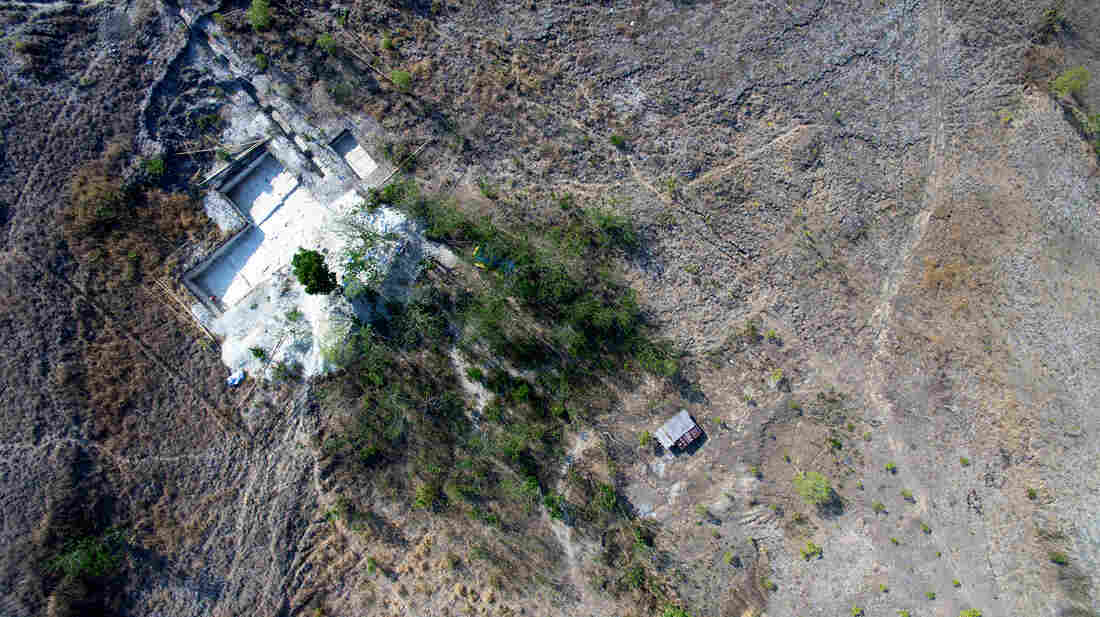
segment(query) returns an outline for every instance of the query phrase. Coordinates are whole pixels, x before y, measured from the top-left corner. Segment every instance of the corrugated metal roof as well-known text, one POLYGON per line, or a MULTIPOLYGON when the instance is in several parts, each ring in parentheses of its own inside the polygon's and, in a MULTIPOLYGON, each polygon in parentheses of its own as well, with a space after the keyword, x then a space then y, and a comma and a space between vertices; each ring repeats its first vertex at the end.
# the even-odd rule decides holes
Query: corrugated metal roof
POLYGON ((671 418, 655 431, 655 435, 662 445, 667 449, 671 449, 679 438, 697 426, 689 414, 686 410, 682 410, 671 418))

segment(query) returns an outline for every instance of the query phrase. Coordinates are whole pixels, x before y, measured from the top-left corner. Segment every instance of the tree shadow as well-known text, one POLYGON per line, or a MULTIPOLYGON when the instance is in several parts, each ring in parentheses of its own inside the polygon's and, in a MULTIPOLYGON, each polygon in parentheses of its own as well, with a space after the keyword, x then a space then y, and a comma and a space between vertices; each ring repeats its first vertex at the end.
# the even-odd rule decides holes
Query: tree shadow
POLYGON ((818 513, 822 518, 832 520, 844 514, 845 510, 845 504, 843 499, 834 491, 829 500, 816 505, 818 513))

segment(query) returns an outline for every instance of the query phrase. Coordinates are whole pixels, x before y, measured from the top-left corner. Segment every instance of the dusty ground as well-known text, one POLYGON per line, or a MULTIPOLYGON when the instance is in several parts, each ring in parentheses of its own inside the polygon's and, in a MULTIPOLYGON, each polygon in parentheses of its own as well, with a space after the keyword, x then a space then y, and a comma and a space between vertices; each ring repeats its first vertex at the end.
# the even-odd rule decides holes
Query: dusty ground
MULTIPOLYGON (((988 615, 1094 615, 1100 608, 1093 577, 1100 558, 1096 465, 1098 222, 1100 184, 1095 155, 1045 84, 1059 70, 1084 64, 1095 77, 1077 104, 1100 110, 1100 62, 1094 6, 1066 1, 1059 33, 1040 35, 1048 4, 1009 2, 600 3, 350 4, 346 21, 327 5, 274 1, 275 29, 253 36, 240 5, 143 1, 86 5, 19 3, 3 6, 3 140, 0 146, 0 330, 8 346, 0 389, 0 494, 5 505, 0 571, 6 615, 60 613, 57 580, 34 568, 73 529, 87 534, 121 522, 129 530, 128 575, 84 614, 276 614, 608 614, 635 611, 631 597, 608 598, 586 577, 600 545, 547 519, 522 538, 380 502, 370 541, 329 515, 345 485, 320 464, 315 437, 330 419, 303 389, 260 388, 245 405, 224 384, 218 353, 166 307, 147 279, 104 282, 100 266, 68 243, 58 220, 68 198, 65 179, 122 135, 136 155, 124 174, 139 174, 139 157, 206 145, 198 120, 248 87, 267 101, 295 100, 318 118, 374 116, 381 138, 368 149, 434 140, 418 159, 421 177, 507 225, 520 227, 545 218, 550 194, 568 192, 629 214, 644 233, 644 249, 622 265, 650 316, 685 352, 682 383, 608 384, 614 407, 569 437, 577 464, 618 466, 618 486, 639 514, 657 519, 668 581, 691 614, 838 615, 862 606, 868 615, 954 615, 971 606, 988 615), (672 460, 638 445, 640 435, 683 407, 707 430, 703 445, 672 460), (831 477, 844 508, 820 513, 793 494, 792 475, 813 468, 831 477), (543 579, 530 586, 508 578, 523 566, 514 554, 546 558, 543 579), (229 69, 204 70, 209 45, 234 53, 229 69), (412 73, 410 92, 401 94, 388 78, 395 67, 412 73), (329 55, 313 41, 330 31, 342 47, 329 55), (822 547, 821 559, 807 561, 798 553, 809 540, 822 547), (100 397, 88 384, 102 384, 121 394, 100 397), (1051 551, 1066 552, 1069 565, 1051 563, 1051 551), (759 320, 757 337, 742 333, 750 319, 759 320), (272 64, 264 73, 254 63, 259 52, 272 64)), ((172 156, 163 188, 179 190, 215 157, 172 156)))

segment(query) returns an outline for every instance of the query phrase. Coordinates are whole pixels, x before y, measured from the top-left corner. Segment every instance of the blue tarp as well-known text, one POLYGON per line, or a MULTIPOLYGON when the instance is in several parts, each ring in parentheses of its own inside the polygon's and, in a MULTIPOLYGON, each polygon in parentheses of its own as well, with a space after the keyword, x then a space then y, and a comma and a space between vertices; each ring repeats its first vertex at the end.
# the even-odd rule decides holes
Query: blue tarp
POLYGON ((245 372, 243 369, 239 369, 239 370, 230 375, 227 379, 227 384, 230 386, 235 386, 241 383, 245 378, 245 372))
POLYGON ((501 256, 492 254, 488 249, 483 249, 480 245, 473 250, 473 258, 475 265, 484 269, 494 269, 502 271, 509 274, 513 273, 516 267, 512 261, 501 256))

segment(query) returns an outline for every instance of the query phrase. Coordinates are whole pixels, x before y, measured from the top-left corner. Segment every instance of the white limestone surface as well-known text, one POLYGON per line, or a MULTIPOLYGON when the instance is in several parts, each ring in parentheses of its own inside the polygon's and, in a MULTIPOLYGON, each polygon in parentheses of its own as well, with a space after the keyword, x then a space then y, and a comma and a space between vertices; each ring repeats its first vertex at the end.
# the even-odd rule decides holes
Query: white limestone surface
MULTIPOLYGON (((353 304, 340 290, 328 295, 308 295, 293 275, 289 261, 299 246, 321 251, 326 257, 326 261, 343 284, 348 280, 344 258, 351 251, 359 251, 373 264, 385 281, 413 281, 420 261, 409 258, 419 244, 419 236, 400 212, 389 208, 355 215, 360 198, 353 190, 332 204, 332 209, 320 206, 325 215, 318 223, 290 216, 283 222, 279 217, 280 208, 269 217, 287 230, 276 237, 286 239, 268 246, 271 237, 254 236, 264 241, 253 249, 258 263, 270 264, 273 270, 258 281, 251 280, 245 272, 258 269, 250 260, 244 271, 234 274, 228 260, 223 263, 218 276, 230 276, 228 287, 240 295, 222 314, 209 322, 210 329, 223 338, 222 359, 231 372, 243 368, 249 375, 273 378, 277 364, 295 368, 304 378, 321 375, 339 367, 339 358, 326 358, 325 347, 337 347, 346 339, 355 319, 368 320, 371 307, 353 304), (347 226, 351 220, 378 237, 367 250, 363 250, 362 235, 347 226), (252 349, 263 349, 261 358, 252 349)), ((397 299, 404 295, 390 285, 382 285, 381 290, 388 298, 397 299)), ((253 236, 245 236, 241 246, 252 246, 253 236)))
POLYGON ((345 159, 360 178, 366 178, 379 166, 373 159, 360 145, 356 144, 356 146, 344 156, 345 159))
POLYGON ((330 211, 316 200, 308 190, 274 158, 267 156, 263 162, 231 191, 230 196, 251 219, 252 227, 234 240, 234 244, 207 268, 197 279, 199 286, 217 299, 223 307, 233 307, 255 286, 269 277, 279 268, 288 264, 299 247, 309 247, 322 234, 321 230, 331 215, 330 211))

